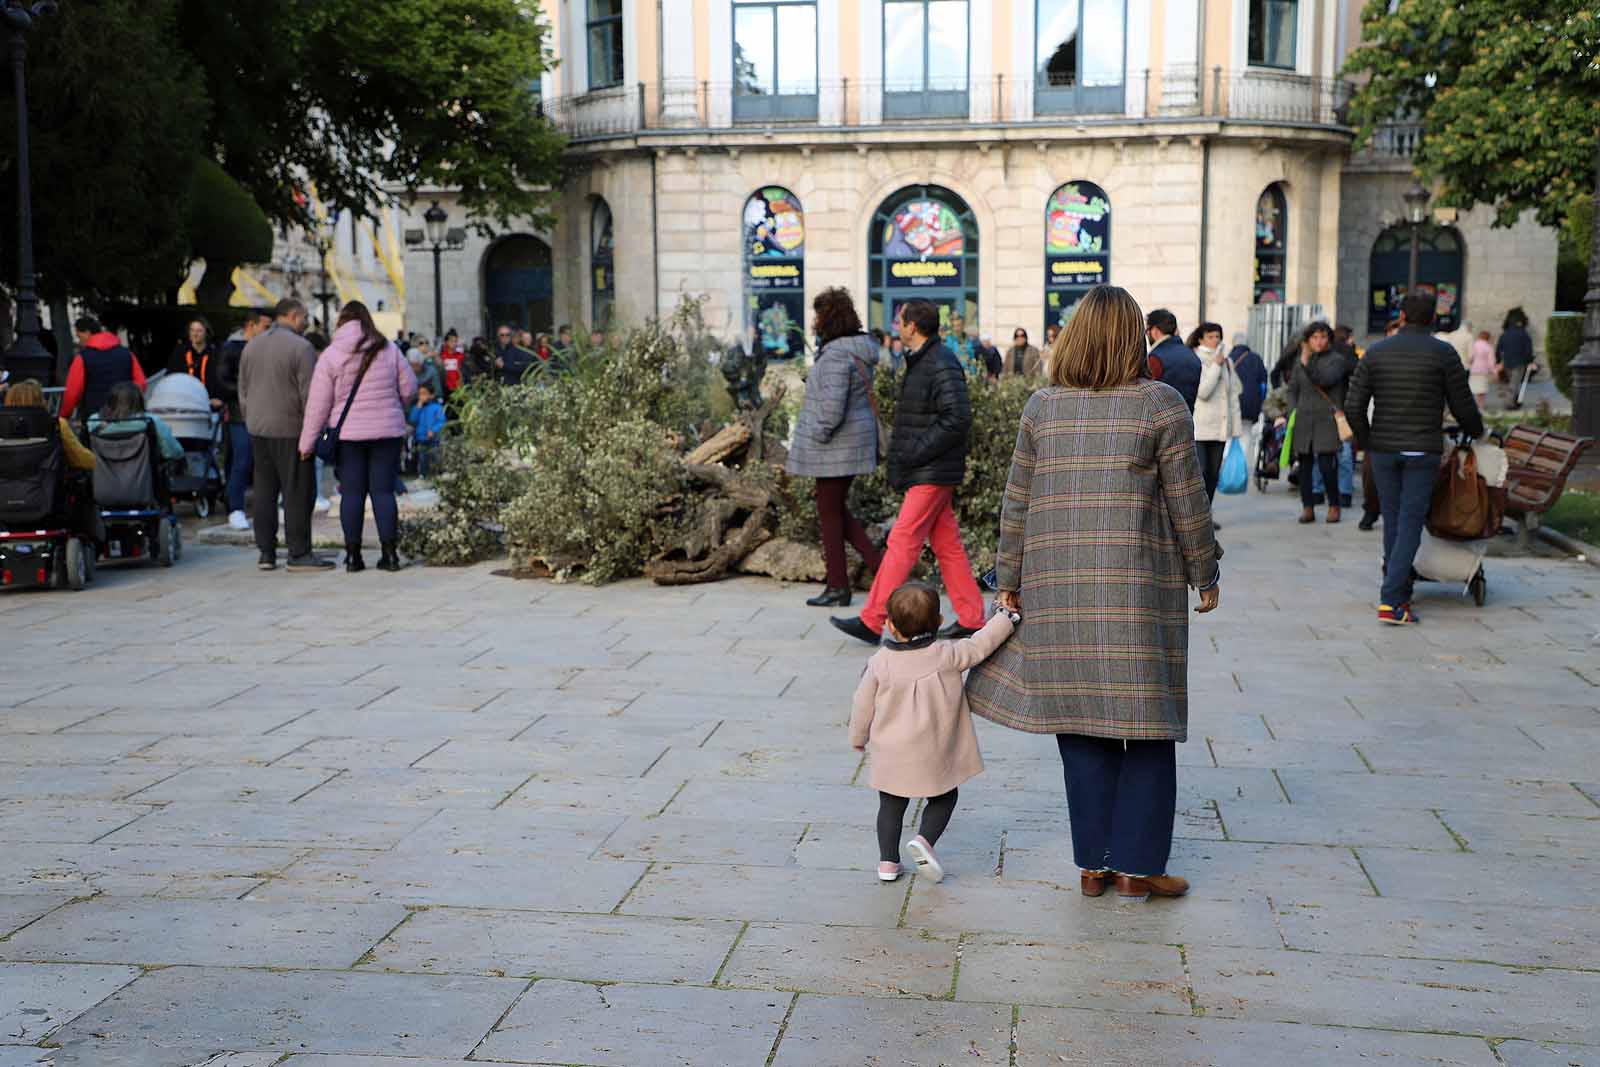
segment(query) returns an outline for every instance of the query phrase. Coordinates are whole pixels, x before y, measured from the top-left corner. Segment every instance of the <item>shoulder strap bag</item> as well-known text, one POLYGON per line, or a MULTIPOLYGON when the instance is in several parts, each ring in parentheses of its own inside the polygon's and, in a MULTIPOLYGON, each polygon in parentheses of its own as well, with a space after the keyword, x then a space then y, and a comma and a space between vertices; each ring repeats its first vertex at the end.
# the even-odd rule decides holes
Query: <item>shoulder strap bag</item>
POLYGON ((363 359, 363 363, 350 390, 338 421, 334 426, 324 428, 316 440, 314 447, 314 456, 327 464, 337 464, 341 431, 350 411, 362 381, 370 366, 377 361, 377 355, 370 361, 363 359))
POLYGON ((881 418, 871 377, 867 375, 864 363, 859 357, 851 356, 852 360, 863 384, 873 416, 876 429, 878 456, 880 462, 887 456, 890 437, 890 431, 881 418))
POLYGON ((1306 368, 1307 378, 1332 410, 1340 442, 1348 442, 1354 440, 1354 433, 1342 409, 1334 405, 1326 391, 1310 377, 1310 370, 1306 368))

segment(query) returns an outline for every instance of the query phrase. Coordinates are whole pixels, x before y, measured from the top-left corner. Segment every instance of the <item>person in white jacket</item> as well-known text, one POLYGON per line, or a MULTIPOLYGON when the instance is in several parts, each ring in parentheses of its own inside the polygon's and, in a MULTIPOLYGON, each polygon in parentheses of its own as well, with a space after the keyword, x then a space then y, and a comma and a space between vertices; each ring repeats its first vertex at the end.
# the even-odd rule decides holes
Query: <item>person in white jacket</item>
POLYGON ((1227 445, 1230 440, 1245 430, 1240 408, 1241 383, 1223 348, 1223 329, 1217 323, 1201 323, 1190 335, 1187 343, 1201 361, 1201 372, 1194 413, 1195 440, 1208 499, 1214 498, 1227 445))

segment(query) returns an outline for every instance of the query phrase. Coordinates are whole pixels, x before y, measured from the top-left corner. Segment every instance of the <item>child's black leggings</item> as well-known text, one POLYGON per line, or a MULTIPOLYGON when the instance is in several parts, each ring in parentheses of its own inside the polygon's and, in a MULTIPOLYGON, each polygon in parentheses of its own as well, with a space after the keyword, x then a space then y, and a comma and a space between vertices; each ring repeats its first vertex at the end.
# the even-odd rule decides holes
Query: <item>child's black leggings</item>
MULTIPOLYGON (((880 792, 880 806, 877 822, 877 831, 880 847, 880 859, 885 862, 899 862, 900 856, 899 846, 900 836, 910 799, 880 792)), ((926 800, 918 833, 931 845, 935 845, 947 827, 957 802, 958 790, 953 789, 946 793, 926 800)))

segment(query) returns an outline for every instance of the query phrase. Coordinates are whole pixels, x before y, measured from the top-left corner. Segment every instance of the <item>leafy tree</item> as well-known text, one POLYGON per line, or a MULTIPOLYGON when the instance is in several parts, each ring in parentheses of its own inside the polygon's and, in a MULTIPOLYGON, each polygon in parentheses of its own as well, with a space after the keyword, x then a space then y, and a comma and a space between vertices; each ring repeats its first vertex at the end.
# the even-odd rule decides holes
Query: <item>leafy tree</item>
MULTIPOLYGON (((29 38, 28 89, 35 253, 41 299, 59 304, 71 295, 95 301, 107 296, 163 293, 180 281, 188 255, 186 221, 194 164, 199 154, 207 107, 204 87, 189 77, 188 60, 177 46, 176 0, 103 0, 60 4, 59 12, 39 20, 29 38)), ((6 209, 0 210, 1 278, 15 286, 16 218, 11 206, 15 188, 15 102, 6 77, 0 104, 0 183, 6 209)))
POLYGON ((1368 79, 1355 96, 1351 111, 1367 138, 1376 124, 1402 116, 1420 118, 1426 131, 1415 160, 1419 176, 1436 182, 1441 206, 1491 205, 1500 224, 1508 225, 1528 209, 1545 225, 1559 226, 1579 197, 1594 187, 1597 142, 1600 138, 1600 8, 1585 0, 1368 0, 1362 14, 1364 46, 1351 54, 1345 70, 1368 79))
POLYGON ((545 44, 548 27, 528 0, 180 0, 182 38, 215 104, 205 136, 220 163, 276 221, 303 222, 307 208, 293 194, 309 180, 329 206, 363 215, 384 198, 385 185, 457 187, 471 222, 484 226, 523 216, 547 222, 563 142, 537 115, 534 92, 548 61, 545 44))
POLYGON ((272 226, 254 199, 213 160, 206 158, 196 164, 189 205, 188 225, 192 255, 206 259, 206 270, 198 290, 199 303, 206 305, 226 305, 232 290, 232 271, 241 263, 262 262, 271 258, 274 240, 272 226))

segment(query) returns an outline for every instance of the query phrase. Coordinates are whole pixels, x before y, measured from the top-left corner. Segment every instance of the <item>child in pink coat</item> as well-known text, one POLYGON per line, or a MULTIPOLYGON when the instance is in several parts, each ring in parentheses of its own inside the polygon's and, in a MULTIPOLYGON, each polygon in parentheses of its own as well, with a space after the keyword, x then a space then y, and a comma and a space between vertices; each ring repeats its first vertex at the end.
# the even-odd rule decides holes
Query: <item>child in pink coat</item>
POLYGON ((997 612, 977 634, 960 641, 938 641, 936 635, 942 621, 937 591, 923 582, 909 582, 895 591, 887 603, 889 642, 869 660, 854 698, 850 729, 851 745, 860 752, 870 745, 872 757, 871 786, 881 794, 877 826, 880 851, 879 880, 893 882, 900 876, 899 838, 907 808, 912 797, 927 798, 918 834, 906 846, 921 873, 938 883, 944 871, 932 851, 954 812, 959 785, 982 771, 983 765, 964 690, 962 673, 985 660, 1008 639, 1020 617, 997 612))

